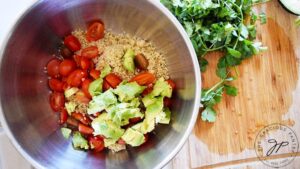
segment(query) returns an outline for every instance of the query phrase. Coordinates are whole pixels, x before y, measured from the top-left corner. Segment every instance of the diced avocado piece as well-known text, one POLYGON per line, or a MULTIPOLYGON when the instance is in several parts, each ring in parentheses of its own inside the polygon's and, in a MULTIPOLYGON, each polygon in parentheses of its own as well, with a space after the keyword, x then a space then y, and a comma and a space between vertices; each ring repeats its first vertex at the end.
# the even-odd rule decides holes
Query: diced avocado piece
POLYGON ((123 140, 128 144, 134 147, 139 146, 145 142, 145 138, 143 134, 140 132, 131 128, 128 128, 125 132, 123 136, 122 137, 123 140))
POLYGON ((100 76, 100 78, 103 78, 108 75, 111 71, 111 67, 108 65, 106 65, 102 70, 100 76))
POLYGON ((135 68, 134 59, 135 54, 133 50, 132 49, 128 49, 123 57, 123 64, 124 68, 130 72, 134 72, 135 68))
POLYGON ((148 133, 154 130, 155 126, 155 119, 144 119, 144 121, 137 124, 131 127, 134 129, 144 134, 148 133))
POLYGON ((132 118, 139 117, 143 118, 144 116, 145 115, 141 113, 139 108, 122 108, 124 109, 119 109, 111 116, 110 116, 113 122, 121 126, 123 126, 129 124, 129 119, 132 118))
POLYGON ((114 88, 114 93, 119 96, 120 103, 121 102, 125 102, 130 101, 135 98, 140 94, 141 94, 146 87, 145 86, 141 86, 135 82, 130 82, 132 83, 124 83, 120 85, 115 89, 114 88))
POLYGON ((88 90, 89 92, 92 96, 96 96, 102 93, 103 78, 99 78, 90 83, 88 90))
POLYGON ((65 107, 69 115, 71 115, 75 110, 77 106, 77 104, 76 103, 71 101, 72 102, 67 102, 65 103, 65 107))
POLYGON ((151 119, 155 119, 157 115, 161 112, 162 112, 163 108, 163 97, 161 96, 157 98, 153 98, 155 101, 153 103, 146 107, 146 111, 145 113, 146 119, 150 120, 151 119))
POLYGON ((75 132, 74 133, 72 141, 74 148, 83 149, 89 149, 89 146, 87 140, 80 134, 81 133, 77 131, 75 132))
POLYGON ((64 138, 68 139, 69 138, 72 131, 71 129, 62 127, 61 130, 61 132, 64 138))
POLYGON ((154 97, 150 94, 146 95, 142 100, 142 101, 145 107, 147 107, 155 102, 155 101, 154 97))
POLYGON ((93 120, 91 125, 94 130, 94 135, 102 135, 106 137, 107 138, 118 139, 123 135, 124 131, 120 126, 111 121, 112 120, 107 119, 108 117, 107 113, 102 113, 100 116, 93 120))
POLYGON ((171 98, 172 94, 172 87, 162 78, 160 78, 157 82, 156 80, 155 86, 154 84, 153 90, 150 94, 155 97, 156 96, 161 96, 171 98))
POLYGON ((157 116, 155 120, 157 122, 155 123, 165 124, 169 124, 170 122, 171 112, 169 108, 165 108, 164 111, 163 111, 157 116))
POLYGON ((79 89, 75 87, 74 87, 67 89, 64 93, 65 97, 68 98, 75 94, 79 89))
POLYGON ((135 97, 137 98, 132 99, 130 103, 130 107, 136 108, 139 107, 140 103, 140 102, 139 98, 135 97))
POLYGON ((113 94, 112 90, 108 90, 103 93, 97 96, 94 96, 92 100, 93 101, 90 101, 87 112, 89 114, 93 114, 99 112, 100 112, 111 105, 115 104, 117 103, 117 99, 115 95, 113 94))
POLYGON ((118 139, 109 139, 105 138, 104 141, 104 146, 107 147, 111 146, 111 145, 115 144, 118 139))
POLYGON ((88 90, 89 92, 92 96, 96 96, 102 93, 103 78, 111 72, 111 67, 107 65, 106 65, 101 72, 101 74, 99 78, 90 83, 88 90))

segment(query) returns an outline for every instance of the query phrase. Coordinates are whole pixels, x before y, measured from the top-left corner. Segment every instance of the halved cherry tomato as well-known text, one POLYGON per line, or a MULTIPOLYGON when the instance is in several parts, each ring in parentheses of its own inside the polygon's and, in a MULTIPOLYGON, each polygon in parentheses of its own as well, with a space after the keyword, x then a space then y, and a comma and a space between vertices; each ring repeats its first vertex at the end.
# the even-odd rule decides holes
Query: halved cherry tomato
POLYGON ((81 45, 79 41, 76 37, 72 35, 67 35, 69 36, 65 37, 64 41, 64 45, 70 49, 71 51, 75 52, 81 49, 81 45))
POLYGON ((105 91, 111 88, 110 84, 104 79, 103 82, 103 91, 105 91))
POLYGON ((149 135, 148 134, 144 134, 145 140, 146 141, 142 144, 145 144, 149 139, 149 135))
POLYGON ((73 112, 71 116, 75 119, 79 121, 85 125, 89 125, 91 121, 90 119, 81 113, 73 112))
POLYGON ((73 56, 73 52, 67 47, 66 46, 62 46, 60 49, 60 53, 62 57, 63 56, 65 58, 69 58, 73 56))
POLYGON ((66 123, 69 125, 70 125, 74 127, 78 127, 79 123, 77 120, 69 116, 67 119, 66 123))
POLYGON ((94 79, 98 79, 100 76, 100 71, 93 69, 90 71, 90 76, 94 79))
POLYGON ((148 85, 155 82, 156 78, 155 77, 152 73, 146 72, 142 72, 144 73, 141 73, 132 78, 129 82, 131 82, 136 81, 138 84, 143 86, 148 85))
POLYGON ((84 57, 82 57, 80 63, 80 67, 84 70, 88 70, 90 67, 92 63, 90 60, 84 57))
POLYGON ((104 150, 104 143, 103 138, 96 136, 94 137, 89 137, 89 143, 91 148, 94 149, 94 152, 102 152, 100 151, 104 150))
POLYGON ((147 95, 152 92, 153 88, 153 84, 150 84, 146 86, 148 87, 142 92, 142 95, 143 97, 147 95))
POLYGON ((81 54, 82 57, 87 57, 85 58, 91 59, 97 57, 99 55, 99 51, 97 47, 95 46, 92 46, 82 49, 81 54))
POLYGON ((130 123, 135 123, 133 124, 140 122, 142 119, 140 117, 137 117, 129 119, 130 123))
POLYGON ((48 62, 47 67, 47 71, 48 75, 54 78, 59 78, 60 74, 59 73, 59 66, 61 62, 61 61, 55 58, 56 59, 52 59, 48 62))
POLYGON ((75 99, 79 102, 87 104, 89 103, 91 99, 87 97, 86 96, 83 92, 83 90, 82 92, 81 90, 77 92, 75 96, 75 99))
POLYGON ((57 112, 62 110, 64 107, 65 102, 64 95, 63 93, 56 92, 52 92, 54 93, 51 93, 49 99, 51 108, 55 111, 57 111, 57 112))
POLYGON ((63 87, 64 83, 57 79, 53 79, 55 78, 51 79, 48 81, 48 84, 51 90, 59 92, 63 92, 63 87))
POLYGON ((172 88, 173 91, 176 87, 176 85, 174 81, 170 79, 166 81, 168 82, 168 83, 172 88))
POLYGON ((120 77, 113 73, 108 74, 105 78, 105 79, 109 84, 112 88, 116 88, 122 81, 122 79, 120 77))
POLYGON ((93 128, 92 128, 81 123, 79 123, 78 128, 79 132, 83 133, 84 134, 89 134, 87 135, 92 134, 93 134, 94 131, 93 128))
POLYGON ((121 145, 126 145, 126 142, 121 138, 116 142, 121 145))
POLYGON ((73 55, 73 58, 76 63, 76 64, 79 68, 81 63, 81 58, 83 58, 79 55, 73 55))
POLYGON ((169 98, 165 97, 163 101, 165 107, 171 107, 172 103, 172 100, 169 98))
POLYGON ((67 76, 76 69, 76 63, 72 60, 66 59, 62 61, 59 66, 59 71, 62 76, 67 76))
POLYGON ((91 98, 92 98, 92 97, 89 92, 89 86, 92 81, 93 80, 87 79, 85 79, 82 84, 82 90, 86 97, 91 98))
POLYGON ((79 87, 81 84, 81 83, 84 79, 85 77, 86 79, 87 75, 86 71, 80 70, 82 69, 78 69, 74 71, 68 76, 67 81, 67 83, 71 86, 75 87, 79 87))
POLYGON ((64 124, 67 120, 68 118, 68 114, 66 110, 64 108, 60 113, 60 121, 59 122, 60 124, 64 124))
POLYGON ((88 27, 87 32, 86 39, 89 41, 96 41, 104 37, 104 27, 103 23, 99 22, 95 22, 93 23, 88 27))

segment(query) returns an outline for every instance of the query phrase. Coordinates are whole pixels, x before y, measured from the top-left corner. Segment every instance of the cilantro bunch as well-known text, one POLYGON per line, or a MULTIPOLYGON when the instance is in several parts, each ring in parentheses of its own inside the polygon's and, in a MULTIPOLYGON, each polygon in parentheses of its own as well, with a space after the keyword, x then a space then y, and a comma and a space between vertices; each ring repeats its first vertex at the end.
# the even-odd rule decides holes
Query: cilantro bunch
POLYGON ((265 23, 266 19, 264 14, 256 15, 252 10, 253 5, 263 2, 267 0, 184 0, 160 0, 178 19, 185 29, 191 40, 197 54, 202 73, 206 70, 209 64, 205 57, 208 52, 217 51, 221 51, 224 55, 219 59, 216 73, 221 81, 209 89, 202 89, 202 95, 201 102, 204 106, 202 113, 202 120, 212 122, 216 121, 216 112, 213 107, 221 101, 224 91, 229 95, 236 96, 238 92, 237 88, 228 84, 238 77, 238 71, 233 77, 231 71, 235 66, 240 65, 242 61, 266 49, 266 47, 262 47, 261 42, 254 42, 256 35, 256 31, 255 22, 259 19, 261 23, 265 23))

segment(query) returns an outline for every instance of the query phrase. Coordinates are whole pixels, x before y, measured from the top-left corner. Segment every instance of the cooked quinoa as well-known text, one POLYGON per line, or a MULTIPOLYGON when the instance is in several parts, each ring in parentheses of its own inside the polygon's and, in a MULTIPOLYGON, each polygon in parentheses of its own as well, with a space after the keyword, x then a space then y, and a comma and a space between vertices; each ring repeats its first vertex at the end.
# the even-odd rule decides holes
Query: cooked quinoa
MULTIPOLYGON (((93 42, 88 42, 86 39, 86 32, 81 30, 77 30, 72 32, 73 35, 78 38, 81 44, 83 49, 90 46, 97 46, 100 53, 102 53, 99 57, 94 59, 96 65, 96 69, 101 71, 105 65, 110 65, 113 72, 117 74, 125 80, 129 80, 134 76, 139 73, 137 69, 132 73, 126 70, 123 66, 123 56, 127 49, 132 49, 136 54, 141 53, 146 57, 149 63, 148 70, 149 72, 154 74, 158 78, 162 77, 165 79, 169 79, 168 72, 165 61, 165 57, 157 50, 153 44, 144 40, 140 39, 136 37, 133 37, 127 34, 115 34, 109 31, 105 31, 105 37, 97 41, 93 42)), ((77 54, 81 54, 81 51, 78 51, 77 54)))

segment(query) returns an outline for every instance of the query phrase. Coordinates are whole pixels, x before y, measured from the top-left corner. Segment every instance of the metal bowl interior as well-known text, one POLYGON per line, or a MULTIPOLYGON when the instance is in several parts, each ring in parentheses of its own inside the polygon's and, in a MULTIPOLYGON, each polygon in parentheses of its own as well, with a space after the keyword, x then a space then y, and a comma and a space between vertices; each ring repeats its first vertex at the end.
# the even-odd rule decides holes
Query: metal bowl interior
POLYGON ((200 79, 199 68, 192 45, 183 29, 173 16, 157 1, 145 0, 71 0, 44 0, 33 5, 19 20, 10 34, 2 51, 0 85, 1 94, 2 122, 10 138, 19 151, 32 163, 39 168, 132 168, 160 168, 170 160, 178 151, 184 143, 192 129, 196 120, 198 110, 201 84, 200 79), (139 148, 132 148, 115 154, 108 151, 96 154, 73 150, 71 140, 65 140, 60 133, 57 114, 52 111, 48 103, 49 90, 47 84, 47 77, 44 71, 44 67, 57 51, 63 37, 75 29, 86 29, 86 22, 99 18, 103 20, 107 28, 117 33, 124 32, 150 41, 166 55, 167 64, 171 77, 175 80, 177 87, 175 95, 175 101, 172 108, 172 125, 159 125, 147 144, 139 148))

